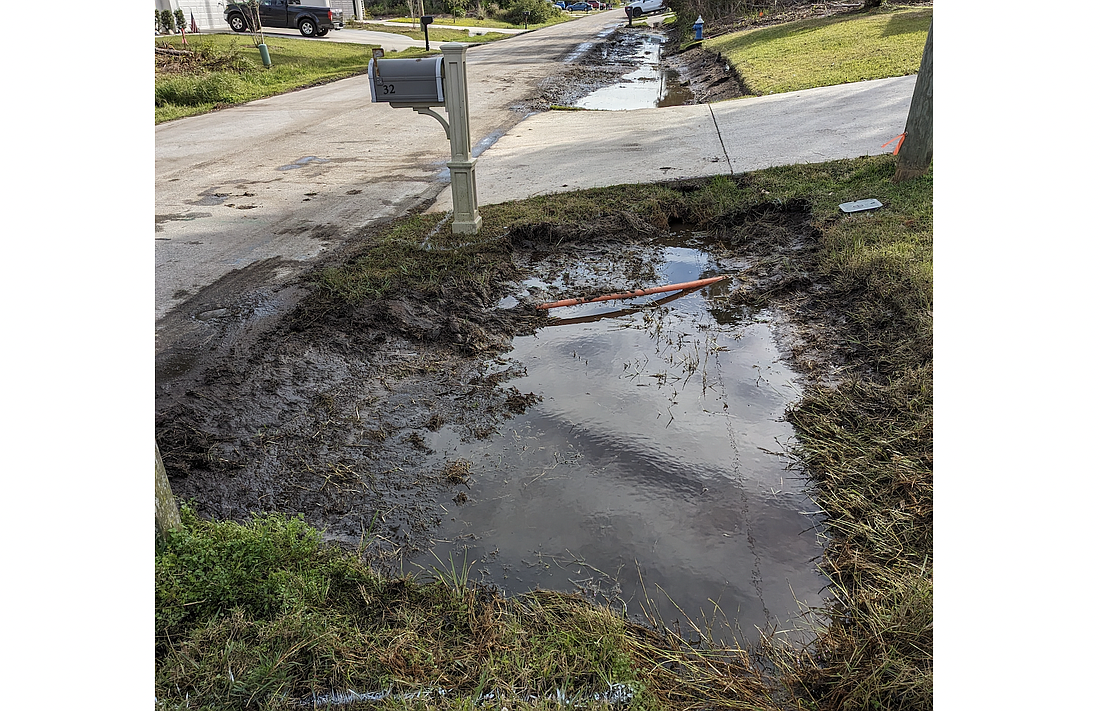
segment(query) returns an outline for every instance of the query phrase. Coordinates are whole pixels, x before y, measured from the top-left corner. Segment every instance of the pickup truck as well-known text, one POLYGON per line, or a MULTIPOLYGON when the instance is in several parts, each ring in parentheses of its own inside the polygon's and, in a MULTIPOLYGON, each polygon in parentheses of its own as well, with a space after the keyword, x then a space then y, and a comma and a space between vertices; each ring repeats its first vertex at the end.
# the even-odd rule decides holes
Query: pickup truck
MULTIPOLYGON (((343 28, 343 11, 339 9, 334 10, 326 6, 310 6, 302 5, 300 0, 259 0, 258 5, 259 20, 262 27, 279 28, 296 28, 306 37, 324 37, 330 30, 343 28)), ((237 32, 250 32, 255 10, 249 2, 227 3, 224 16, 231 29, 237 32)))
POLYGON ((638 18, 645 14, 657 12, 665 9, 666 5, 665 0, 638 0, 628 3, 625 7, 625 11, 628 17, 638 18))

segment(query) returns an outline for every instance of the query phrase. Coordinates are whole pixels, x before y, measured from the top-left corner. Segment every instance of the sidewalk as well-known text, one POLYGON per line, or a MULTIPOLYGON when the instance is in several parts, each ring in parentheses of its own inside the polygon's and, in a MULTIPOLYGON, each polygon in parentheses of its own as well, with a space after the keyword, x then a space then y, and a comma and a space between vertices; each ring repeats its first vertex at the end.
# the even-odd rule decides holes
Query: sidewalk
MULTIPOLYGON (((507 132, 478 158, 476 168, 478 204, 494 204, 544 194, 615 185, 734 174, 775 166, 850 158, 887 152, 881 145, 903 132, 916 76, 862 82, 710 104, 627 111, 551 111, 529 117, 507 132)), ((442 191, 429 211, 438 212, 451 210, 451 190, 442 191)))

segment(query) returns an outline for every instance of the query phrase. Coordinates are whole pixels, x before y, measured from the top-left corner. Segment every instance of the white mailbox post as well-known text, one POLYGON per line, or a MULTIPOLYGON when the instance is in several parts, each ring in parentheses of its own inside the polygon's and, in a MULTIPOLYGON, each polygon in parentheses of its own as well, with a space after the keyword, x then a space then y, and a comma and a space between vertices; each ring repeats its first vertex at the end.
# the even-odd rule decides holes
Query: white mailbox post
POLYGON ((469 128, 469 111, 466 72, 466 45, 458 43, 441 44, 442 56, 413 59, 386 59, 375 56, 369 67, 372 102, 386 102, 395 108, 412 108, 418 113, 431 116, 439 121, 450 140, 452 160, 446 164, 450 171, 454 215, 451 232, 461 234, 478 234, 482 221, 477 206, 475 168, 476 160, 472 158, 469 128), (445 107, 449 121, 431 109, 440 106, 445 107))
POLYGON ((450 122, 451 161, 447 164, 451 174, 451 184, 454 215, 452 232, 462 234, 477 234, 483 221, 477 209, 477 199, 475 169, 476 160, 471 157, 466 61, 467 46, 459 43, 446 43, 441 46, 445 67, 444 71, 446 108, 450 122))

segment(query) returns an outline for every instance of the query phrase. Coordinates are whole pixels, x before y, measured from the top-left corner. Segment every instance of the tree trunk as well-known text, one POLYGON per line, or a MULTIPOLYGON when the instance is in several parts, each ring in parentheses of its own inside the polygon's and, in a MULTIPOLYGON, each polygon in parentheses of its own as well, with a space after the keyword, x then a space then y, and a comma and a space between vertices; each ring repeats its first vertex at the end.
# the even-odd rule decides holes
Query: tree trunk
POLYGON ((927 171, 932 160, 933 148, 933 100, 932 27, 930 23, 927 39, 917 77, 905 128, 905 136, 898 152, 896 172, 893 181, 897 183, 924 175, 927 171))
POLYGON ((171 489, 159 450, 159 446, 154 445, 156 449, 155 472, 156 509, 155 517, 156 523, 156 541, 158 545, 162 542, 167 531, 182 525, 178 507, 171 489))

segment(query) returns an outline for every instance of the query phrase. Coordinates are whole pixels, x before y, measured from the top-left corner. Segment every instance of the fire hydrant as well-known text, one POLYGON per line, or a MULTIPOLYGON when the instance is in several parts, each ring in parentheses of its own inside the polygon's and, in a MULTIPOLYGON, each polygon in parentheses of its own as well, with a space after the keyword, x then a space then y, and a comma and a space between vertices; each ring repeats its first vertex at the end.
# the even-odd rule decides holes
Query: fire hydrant
POLYGON ((702 34, 703 22, 701 14, 696 21, 693 27, 695 31, 695 40, 702 40, 703 38, 702 34))

